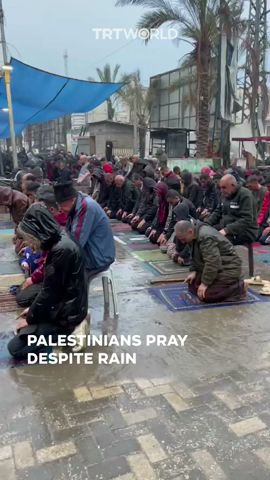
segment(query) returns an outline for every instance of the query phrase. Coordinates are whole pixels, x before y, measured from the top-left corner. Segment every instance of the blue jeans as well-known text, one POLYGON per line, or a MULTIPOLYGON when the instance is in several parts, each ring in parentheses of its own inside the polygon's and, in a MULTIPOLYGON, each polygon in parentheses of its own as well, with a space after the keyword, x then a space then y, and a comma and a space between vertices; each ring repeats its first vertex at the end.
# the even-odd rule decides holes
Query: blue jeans
POLYGON ((58 334, 63 333, 60 329, 59 325, 47 323, 48 324, 30 325, 19 330, 19 331, 9 343, 7 347, 10 355, 18 359, 27 357, 28 353, 36 353, 41 352, 46 350, 46 346, 45 348, 44 345, 37 346, 36 344, 28 345, 28 335, 35 335, 38 339, 41 335, 47 339, 51 334, 53 340, 56 341, 58 334))

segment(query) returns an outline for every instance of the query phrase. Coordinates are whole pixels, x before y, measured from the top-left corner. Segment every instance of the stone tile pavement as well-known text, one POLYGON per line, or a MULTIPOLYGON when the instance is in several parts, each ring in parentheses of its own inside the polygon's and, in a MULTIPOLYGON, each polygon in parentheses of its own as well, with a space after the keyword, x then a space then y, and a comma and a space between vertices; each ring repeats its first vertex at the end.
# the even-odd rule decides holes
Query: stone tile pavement
POLYGON ((7 480, 105 480, 116 479, 123 480, 148 479, 232 480, 251 479, 265 480, 270 478, 270 418, 269 411, 270 369, 263 369, 258 372, 258 380, 243 367, 237 374, 233 371, 222 377, 214 377, 207 380, 189 385, 171 382, 171 378, 161 378, 158 386, 158 378, 146 378, 124 379, 113 384, 95 385, 90 382, 65 392, 63 398, 53 395, 47 402, 41 397, 35 405, 13 405, 12 413, 7 405, 1 409, 0 462, 0 478, 7 480), (102 397, 94 397, 98 391, 102 392, 102 397))

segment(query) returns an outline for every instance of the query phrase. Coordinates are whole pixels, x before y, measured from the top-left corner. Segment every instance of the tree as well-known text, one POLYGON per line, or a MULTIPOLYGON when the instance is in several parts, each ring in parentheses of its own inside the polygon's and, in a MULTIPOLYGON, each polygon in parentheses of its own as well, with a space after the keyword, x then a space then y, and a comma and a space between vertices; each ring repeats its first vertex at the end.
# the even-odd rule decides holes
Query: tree
MULTIPOLYGON (((98 68, 96 70, 98 75, 101 82, 110 83, 112 83, 116 81, 118 73, 119 73, 120 65, 118 64, 114 67, 113 72, 110 65, 106 64, 103 68, 103 70, 102 70, 98 68)), ((111 98, 110 98, 108 99, 107 100, 107 106, 108 118, 109 120, 113 120, 115 112, 115 110, 113 107, 113 102, 111 98)))
MULTIPOLYGON (((193 61, 196 66, 196 74, 197 96, 196 104, 197 122, 197 152, 202 157, 207 156, 207 152, 209 137, 209 128, 210 116, 209 112, 210 100, 209 90, 211 71, 211 65, 213 57, 217 54, 219 39, 219 29, 218 20, 220 9, 220 0, 179 0, 175 1, 165 0, 117 0, 116 5, 118 6, 135 5, 149 8, 149 11, 142 16, 137 26, 139 29, 143 28, 149 30, 156 29, 168 23, 179 31, 179 39, 183 38, 192 44, 193 48, 189 55, 189 59, 193 61)), ((242 0, 222 0, 229 7, 229 16, 227 20, 227 25, 236 25, 239 15, 235 17, 236 10, 238 14, 242 11, 242 0)), ((150 40, 147 38, 146 43, 150 40)))
POLYGON ((156 98, 158 91, 157 84, 153 83, 149 88, 143 86, 140 77, 140 72, 138 69, 136 72, 129 74, 124 74, 120 80, 126 85, 118 92, 117 97, 123 100, 129 107, 130 112, 133 114, 133 121, 135 120, 134 116, 136 116, 138 124, 139 142, 139 150, 141 159, 145 156, 145 145, 146 133, 149 126, 149 121, 153 104, 156 98))

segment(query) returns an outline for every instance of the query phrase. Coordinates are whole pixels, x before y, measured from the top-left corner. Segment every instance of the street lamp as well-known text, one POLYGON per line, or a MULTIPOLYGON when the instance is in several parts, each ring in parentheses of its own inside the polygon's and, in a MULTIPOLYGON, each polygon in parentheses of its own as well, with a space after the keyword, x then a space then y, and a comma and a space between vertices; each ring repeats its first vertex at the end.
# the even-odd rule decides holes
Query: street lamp
POLYGON ((17 155, 16 142, 14 124, 13 108, 12 104, 11 89, 11 72, 14 68, 10 65, 3 65, 2 68, 3 73, 4 71, 4 76, 6 88, 6 92, 8 108, 7 109, 3 109, 3 111, 8 111, 9 119, 9 124, 10 134, 12 149, 13 165, 14 169, 18 168, 18 160, 17 155))

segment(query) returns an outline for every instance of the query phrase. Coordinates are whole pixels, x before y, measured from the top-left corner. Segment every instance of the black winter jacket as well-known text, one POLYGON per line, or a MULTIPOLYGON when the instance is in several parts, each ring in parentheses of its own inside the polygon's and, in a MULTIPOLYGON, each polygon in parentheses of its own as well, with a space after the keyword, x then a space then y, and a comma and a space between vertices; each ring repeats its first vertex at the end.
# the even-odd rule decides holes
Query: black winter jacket
POLYGON ((216 186, 214 183, 210 183, 207 189, 202 191, 202 202, 201 206, 202 210, 206 209, 210 212, 214 211, 218 204, 218 195, 217 191, 216 186))
POLYGON ((255 241, 258 232, 257 221, 256 222, 257 217, 256 206, 254 198, 252 194, 248 189, 239 186, 234 195, 229 198, 222 198, 222 202, 214 211, 211 216, 205 222, 213 226, 218 226, 218 229, 225 229, 227 235, 240 236, 245 234, 247 243, 255 241))
POLYGON ((155 191, 156 183, 152 178, 146 177, 143 181, 143 188, 141 196, 140 201, 136 214, 138 216, 146 222, 151 223, 155 217, 158 207, 158 199, 157 195, 155 191))
POLYGON ((87 315, 87 287, 85 278, 83 258, 80 247, 72 240, 68 236, 64 231, 61 232, 60 228, 46 208, 39 204, 34 204, 27 212, 20 226, 23 231, 41 240, 41 248, 48 253, 45 266, 43 285, 40 292, 31 306, 27 316, 27 321, 29 325, 35 325, 39 323, 55 323, 59 325, 60 330, 67 334, 72 332, 76 326, 80 324, 87 315))
POLYGON ((183 220, 190 220, 191 218, 195 218, 196 220, 196 210, 193 204, 188 199, 184 198, 173 208, 172 215, 172 216, 168 229, 164 232, 166 236, 166 239, 169 240, 174 232, 174 228, 177 222, 183 220))
POLYGON ((110 193, 110 195, 107 206, 113 213, 114 215, 121 207, 121 189, 116 187, 114 184, 111 188, 110 193))
POLYGON ((121 189, 120 200, 120 208, 124 211, 128 213, 131 213, 137 201, 139 195, 139 191, 138 190, 135 186, 130 180, 126 179, 124 184, 121 189))

